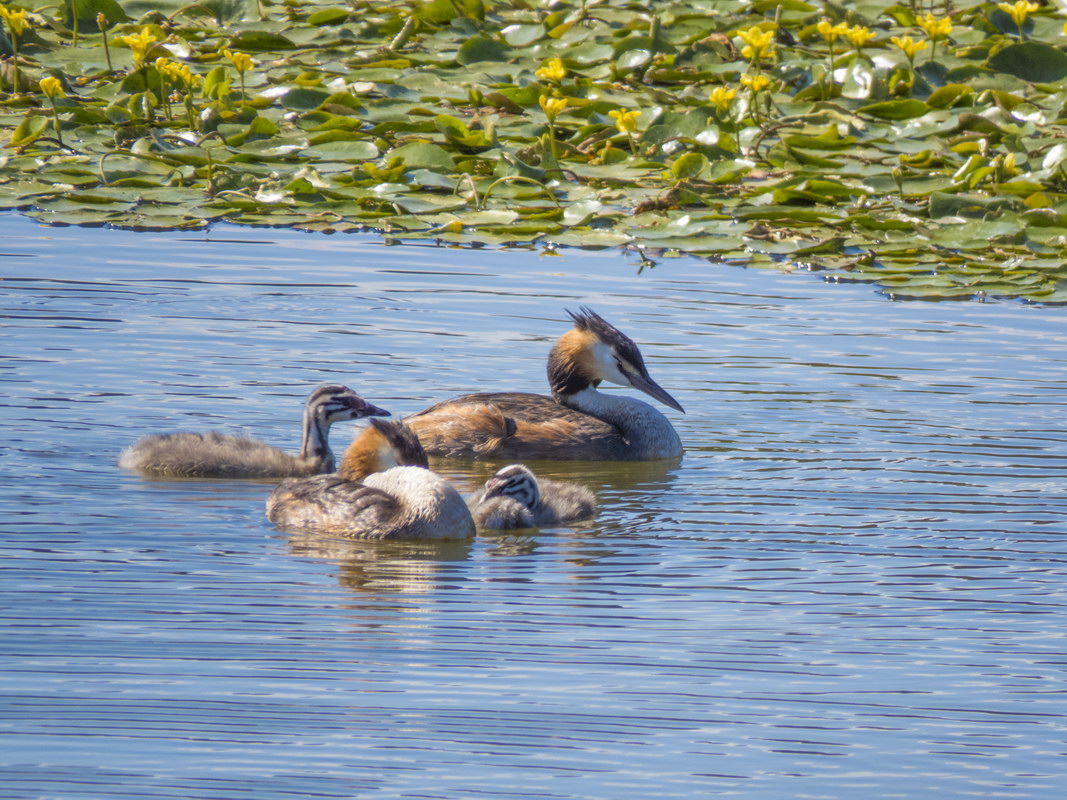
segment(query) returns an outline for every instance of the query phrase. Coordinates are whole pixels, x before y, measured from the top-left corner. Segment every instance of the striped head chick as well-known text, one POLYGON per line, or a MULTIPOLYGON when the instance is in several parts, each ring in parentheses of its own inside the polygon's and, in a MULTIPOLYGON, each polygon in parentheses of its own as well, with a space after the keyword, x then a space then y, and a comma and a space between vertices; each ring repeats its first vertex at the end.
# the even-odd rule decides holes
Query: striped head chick
POLYGON ((332 472, 335 466, 333 454, 328 445, 329 426, 337 422, 360 419, 366 417, 389 417, 390 412, 368 402, 346 386, 338 384, 322 384, 312 391, 305 405, 301 454, 303 458, 316 457, 323 459, 323 472, 332 472))
POLYGON ((540 490, 537 478, 529 468, 521 464, 513 464, 504 467, 497 471, 485 484, 484 493, 481 497, 482 501, 497 497, 506 497, 514 500, 533 512, 540 504, 540 490))

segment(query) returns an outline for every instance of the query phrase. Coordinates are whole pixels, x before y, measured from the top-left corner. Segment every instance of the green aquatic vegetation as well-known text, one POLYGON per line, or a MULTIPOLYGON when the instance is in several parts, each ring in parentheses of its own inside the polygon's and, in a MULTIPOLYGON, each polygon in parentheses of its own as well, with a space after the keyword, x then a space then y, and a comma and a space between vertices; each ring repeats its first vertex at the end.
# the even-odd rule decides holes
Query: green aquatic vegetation
POLYGON ((203 227, 216 220, 322 231, 376 231, 392 239, 529 246, 639 249, 646 268, 658 257, 684 253, 759 267, 817 272, 834 281, 869 281, 894 298, 939 299, 1010 297, 1045 303, 1067 302, 1067 133, 1067 39, 1064 16, 1053 7, 1028 3, 863 1, 848 7, 795 0, 669 0, 651 5, 633 0, 502 0, 201 0, 79 0, 39 7, 23 2, 0 3, 0 137, 0 204, 53 224, 111 225, 146 229, 203 227))

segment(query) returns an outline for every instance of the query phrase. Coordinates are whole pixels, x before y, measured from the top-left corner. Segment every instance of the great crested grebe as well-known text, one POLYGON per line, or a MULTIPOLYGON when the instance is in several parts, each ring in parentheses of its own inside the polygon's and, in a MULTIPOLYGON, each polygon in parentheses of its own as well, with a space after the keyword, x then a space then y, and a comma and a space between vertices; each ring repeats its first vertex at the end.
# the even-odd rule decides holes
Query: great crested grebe
POLYGON ((580 484, 537 478, 529 468, 521 464, 514 464, 502 468, 486 482, 483 488, 467 501, 478 527, 493 529, 505 529, 557 525, 590 518, 597 513, 597 501, 592 492, 580 484))
POLYGON ((678 457, 684 452, 678 435, 664 415, 647 403, 632 397, 605 394, 596 389, 602 381, 634 387, 684 414, 681 405, 649 376, 639 349, 633 341, 593 311, 583 306, 578 313, 568 311, 575 326, 559 338, 548 356, 548 378, 553 397, 523 393, 485 393, 465 395, 435 405, 406 419, 431 455, 468 458, 599 460, 646 460, 678 457))
POLYGON ((447 481, 429 470, 426 453, 413 432, 402 422, 371 419, 371 425, 356 438, 346 451, 336 474, 283 481, 268 498, 266 508, 267 517, 280 528, 293 532, 323 534, 336 537, 366 539, 466 538, 475 534, 474 522, 462 497, 447 481))
POLYGON ((118 462, 122 468, 147 475, 169 477, 239 478, 274 478, 307 476, 335 470, 335 457, 327 442, 330 426, 336 422, 376 416, 389 416, 389 412, 367 402, 349 388, 338 384, 323 384, 313 390, 304 406, 302 443, 299 455, 293 455, 253 438, 217 433, 171 433, 144 436, 120 454, 118 462))

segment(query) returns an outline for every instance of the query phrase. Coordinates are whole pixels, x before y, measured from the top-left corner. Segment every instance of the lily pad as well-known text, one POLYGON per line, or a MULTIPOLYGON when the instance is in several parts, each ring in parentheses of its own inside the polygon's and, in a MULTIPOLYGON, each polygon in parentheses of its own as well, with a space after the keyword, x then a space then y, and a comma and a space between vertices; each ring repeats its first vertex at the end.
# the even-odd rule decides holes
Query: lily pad
POLYGON ((477 35, 466 40, 460 47, 456 57, 457 62, 463 65, 467 65, 479 62, 506 61, 511 49, 507 45, 487 36, 477 35))
POLYGON ((427 142, 412 142, 389 151, 389 157, 399 159, 407 168, 431 170, 447 173, 451 171, 455 165, 453 157, 441 146, 427 142))
POLYGON ((911 98, 907 99, 893 100, 868 104, 860 107, 858 111, 862 113, 890 120, 904 120, 922 116, 932 109, 928 104, 920 100, 911 98))
POLYGON ((378 148, 370 141, 357 139, 328 142, 311 146, 300 151, 302 156, 315 159, 326 159, 332 161, 366 161, 378 157, 378 148))
POLYGON ((987 61, 987 67, 998 72, 1004 72, 1034 83, 1052 83, 1067 77, 1067 54, 1058 48, 1039 42, 1024 42, 1001 49, 987 61))

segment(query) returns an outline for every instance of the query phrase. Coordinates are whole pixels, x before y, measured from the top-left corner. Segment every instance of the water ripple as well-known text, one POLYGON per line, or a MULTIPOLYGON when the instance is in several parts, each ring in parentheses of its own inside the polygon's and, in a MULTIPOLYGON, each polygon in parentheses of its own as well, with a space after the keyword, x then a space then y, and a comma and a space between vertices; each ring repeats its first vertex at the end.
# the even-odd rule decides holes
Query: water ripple
MULTIPOLYGON (((862 797, 1058 798, 1067 779, 1065 495, 1067 336, 1056 311, 1003 304, 891 303, 859 286, 825 286, 805 279, 675 258, 641 274, 613 252, 578 254, 381 246, 375 239, 219 228, 204 236, 45 228, 1 217, 0 329, 4 333, 0 545, 0 798, 527 798, 862 797), (269 483, 140 480, 115 468, 117 451, 145 431, 220 428, 296 449, 302 402, 312 384, 340 380, 401 415, 460 391, 545 390, 544 356, 570 308, 589 303, 640 342, 651 372, 690 412, 672 417, 688 450, 681 464, 543 464, 545 475, 588 483, 603 505, 593 523, 446 543, 357 543, 279 534, 262 516, 269 483)), ((436 467, 471 492, 497 465, 438 462, 436 467)), ((333 435, 339 450, 358 426, 340 424, 333 435)))

